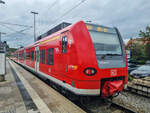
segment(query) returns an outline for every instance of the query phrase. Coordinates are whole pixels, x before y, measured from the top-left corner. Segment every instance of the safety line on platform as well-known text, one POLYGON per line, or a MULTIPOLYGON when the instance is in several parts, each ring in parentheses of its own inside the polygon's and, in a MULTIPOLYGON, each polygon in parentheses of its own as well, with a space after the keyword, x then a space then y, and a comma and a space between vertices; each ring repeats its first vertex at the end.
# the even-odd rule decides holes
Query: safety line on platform
POLYGON ((36 106, 28 92, 21 81, 18 77, 16 73, 8 61, 9 67, 15 80, 17 86, 19 90, 22 97, 24 103, 27 111, 31 110, 38 111, 38 110, 37 106, 36 106))
POLYGON ((21 82, 22 80, 22 83, 27 91, 31 97, 34 103, 37 107, 40 112, 41 113, 52 113, 48 107, 44 102, 39 96, 36 92, 30 85, 26 79, 22 76, 21 75, 21 74, 16 68, 12 62, 12 61, 9 60, 9 62, 11 66, 9 66, 13 68, 10 68, 14 71, 14 75, 16 72, 16 76, 18 76, 18 80, 19 78, 21 82))

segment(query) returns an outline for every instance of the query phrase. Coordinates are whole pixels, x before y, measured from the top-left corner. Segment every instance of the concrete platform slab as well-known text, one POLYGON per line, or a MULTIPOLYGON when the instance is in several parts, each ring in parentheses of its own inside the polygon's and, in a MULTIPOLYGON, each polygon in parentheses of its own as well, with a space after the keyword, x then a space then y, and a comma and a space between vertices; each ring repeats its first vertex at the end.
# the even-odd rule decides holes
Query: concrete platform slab
POLYGON ((36 105, 41 113, 45 113, 47 112, 43 112, 42 109, 46 110, 48 108, 53 113, 85 113, 82 109, 77 106, 63 96, 39 79, 29 72, 27 71, 23 68, 16 64, 11 61, 10 61, 12 65, 20 79, 24 84, 26 88, 31 96, 36 105), (46 104, 43 106, 47 106, 45 107, 46 108, 42 107, 44 103, 46 104), (42 102, 41 100, 42 98, 42 102), (40 107, 41 105, 41 109, 40 107))
POLYGON ((1 82, 0 83, 0 113, 27 113, 22 97, 23 96, 21 96, 16 83, 14 79, 11 71, 9 67, 8 62, 7 65, 6 70, 7 72, 5 76, 5 80, 7 81, 1 82))

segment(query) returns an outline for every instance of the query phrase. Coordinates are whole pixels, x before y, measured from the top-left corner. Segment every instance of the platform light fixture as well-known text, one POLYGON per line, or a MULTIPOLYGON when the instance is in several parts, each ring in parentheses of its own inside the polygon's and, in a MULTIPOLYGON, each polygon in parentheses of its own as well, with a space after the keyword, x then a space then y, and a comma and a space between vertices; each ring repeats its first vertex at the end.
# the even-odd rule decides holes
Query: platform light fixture
POLYGON ((35 16, 36 14, 37 16, 38 12, 31 11, 31 12, 34 16, 34 43, 36 40, 36 24, 35 19, 36 21, 35 16))
POLYGON ((1 4, 5 4, 5 2, 1 0, 0 1, 1 4))

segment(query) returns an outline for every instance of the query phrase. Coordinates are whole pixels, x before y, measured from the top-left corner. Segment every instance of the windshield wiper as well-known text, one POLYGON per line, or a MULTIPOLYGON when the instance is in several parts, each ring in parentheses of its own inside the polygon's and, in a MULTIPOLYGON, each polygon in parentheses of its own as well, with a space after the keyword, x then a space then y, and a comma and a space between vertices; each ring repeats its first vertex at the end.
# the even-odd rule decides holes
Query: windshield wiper
MULTIPOLYGON (((107 56, 122 56, 119 54, 113 54, 107 53, 109 54, 101 54, 102 56, 101 58, 103 59, 107 56)), ((99 54, 99 55, 100 55, 100 54, 99 54)))
POLYGON ((121 54, 113 54, 109 53, 104 55, 113 56, 121 56, 121 54))

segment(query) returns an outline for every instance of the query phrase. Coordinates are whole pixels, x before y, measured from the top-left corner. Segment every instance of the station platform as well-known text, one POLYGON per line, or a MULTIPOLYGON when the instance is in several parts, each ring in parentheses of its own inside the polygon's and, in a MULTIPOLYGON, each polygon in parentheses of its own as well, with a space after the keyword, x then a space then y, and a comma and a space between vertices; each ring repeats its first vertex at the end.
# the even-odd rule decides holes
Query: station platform
POLYGON ((8 59, 7 58, 6 65, 6 73, 5 80, 4 82, 0 82, 0 113, 85 113, 85 111, 84 111, 76 105, 62 95, 53 89, 42 81, 36 77, 31 73, 26 70, 17 64, 12 61, 8 59))

